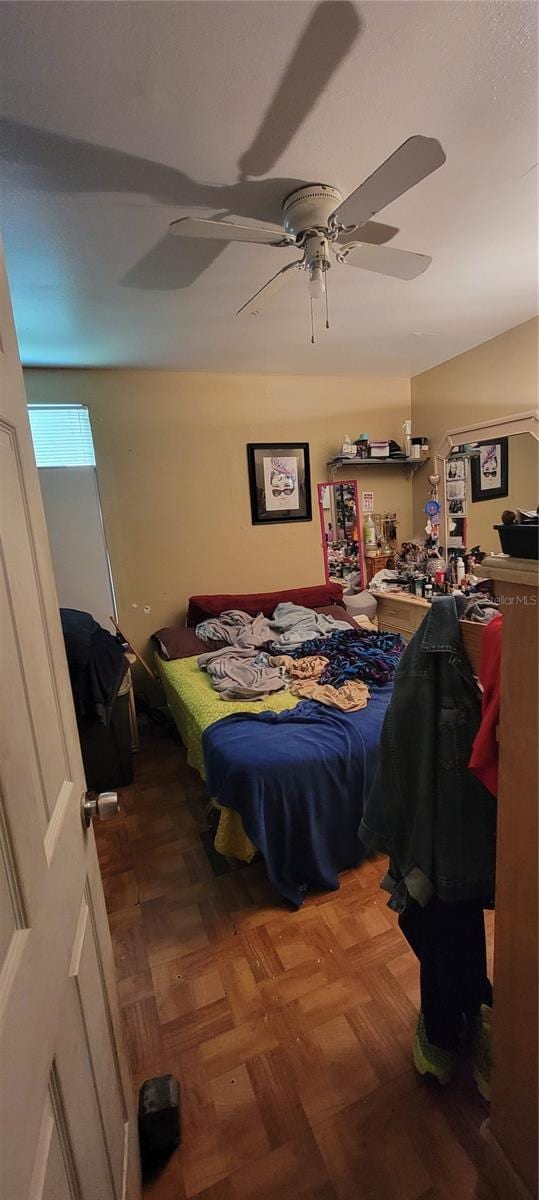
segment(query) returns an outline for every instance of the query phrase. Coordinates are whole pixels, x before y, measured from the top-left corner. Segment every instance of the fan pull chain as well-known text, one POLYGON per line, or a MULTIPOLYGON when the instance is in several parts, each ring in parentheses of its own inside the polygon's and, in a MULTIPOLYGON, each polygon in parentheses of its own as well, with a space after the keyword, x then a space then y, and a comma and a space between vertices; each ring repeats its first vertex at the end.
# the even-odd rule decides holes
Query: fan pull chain
POLYGON ((325 296, 326 318, 326 329, 330 329, 329 320, 328 295, 328 269, 325 272, 325 296))
POLYGON ((310 305, 311 327, 311 344, 315 344, 314 325, 313 304, 312 297, 310 297, 310 305))

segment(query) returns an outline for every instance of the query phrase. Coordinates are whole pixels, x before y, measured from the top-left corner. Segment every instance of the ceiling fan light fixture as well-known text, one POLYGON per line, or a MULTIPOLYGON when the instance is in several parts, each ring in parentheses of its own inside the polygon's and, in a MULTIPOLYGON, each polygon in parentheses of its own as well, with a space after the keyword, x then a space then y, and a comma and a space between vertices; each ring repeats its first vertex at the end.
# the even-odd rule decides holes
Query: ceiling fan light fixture
POLYGON ((324 272, 320 264, 315 264, 309 268, 309 275, 308 288, 310 299, 320 299, 323 297, 325 290, 324 272))

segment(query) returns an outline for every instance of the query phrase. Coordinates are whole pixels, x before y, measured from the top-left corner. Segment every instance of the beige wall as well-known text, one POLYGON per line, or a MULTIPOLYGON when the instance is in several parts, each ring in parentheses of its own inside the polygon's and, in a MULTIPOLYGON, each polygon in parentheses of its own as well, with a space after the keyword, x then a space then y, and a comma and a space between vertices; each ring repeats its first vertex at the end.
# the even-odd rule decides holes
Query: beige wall
MULTIPOLYGON (((411 379, 412 420, 414 435, 429 437, 431 449, 435 451, 447 431, 515 413, 536 409, 538 401, 538 350, 539 320, 533 319, 475 348, 411 379)), ((428 486, 424 473, 418 473, 413 484, 414 525, 418 530, 424 523, 422 512, 428 486)), ((504 501, 482 503, 479 507, 493 509, 498 520, 503 508, 510 506, 504 501)), ((535 493, 537 504, 536 480, 531 479, 522 490, 527 494, 535 493)), ((513 471, 510 475, 510 493, 514 476, 513 471)))
MULTIPOLYGON (((372 437, 402 438, 402 421, 410 415, 410 380, 386 379, 211 375, 141 371, 28 369, 24 372, 29 403, 80 403, 89 406, 95 444, 99 484, 121 624, 139 649, 152 631, 183 614, 188 595, 199 592, 252 591, 324 582, 316 484, 327 477, 326 462, 344 438, 366 430, 372 437), (251 524, 245 443, 252 441, 294 441, 309 441, 313 490, 313 520, 309 523, 256 527, 251 524)), ((360 490, 373 489, 376 509, 398 511, 401 537, 410 536, 412 491, 401 469, 356 469, 360 490)))
MULTIPOLYGON (((508 494, 507 498, 469 503, 468 512, 468 542, 470 546, 479 544, 486 551, 500 552, 499 534, 493 529, 493 525, 500 522, 501 513, 504 509, 535 508, 539 501, 538 485, 539 481, 539 442, 530 434, 518 434, 508 438, 508 494)), ((471 488, 469 487, 469 502, 471 499, 471 488)))

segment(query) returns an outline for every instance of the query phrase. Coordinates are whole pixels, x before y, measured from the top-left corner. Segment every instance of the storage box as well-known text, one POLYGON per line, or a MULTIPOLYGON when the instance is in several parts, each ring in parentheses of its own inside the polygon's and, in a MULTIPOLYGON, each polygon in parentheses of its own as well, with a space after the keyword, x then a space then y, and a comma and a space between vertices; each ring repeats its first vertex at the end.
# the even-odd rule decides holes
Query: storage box
POLYGON ((528 559, 539 559, 539 525, 535 524, 514 524, 509 525, 497 524, 493 527, 498 530, 502 552, 513 557, 528 559))
POLYGON ((371 441, 369 447, 370 458, 384 458, 389 457, 389 440, 384 441, 371 441))

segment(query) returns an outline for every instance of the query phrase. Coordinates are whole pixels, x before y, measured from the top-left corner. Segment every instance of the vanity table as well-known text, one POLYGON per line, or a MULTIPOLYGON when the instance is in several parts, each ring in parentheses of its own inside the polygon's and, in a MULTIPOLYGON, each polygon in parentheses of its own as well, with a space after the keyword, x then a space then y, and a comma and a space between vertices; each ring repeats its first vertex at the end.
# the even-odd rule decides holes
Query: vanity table
POLYGON ((391 555, 387 553, 378 552, 375 554, 366 553, 365 557, 366 577, 366 583, 369 584, 375 574, 382 570, 387 568, 388 563, 391 559, 391 555))
POLYGON ((406 592, 387 592, 375 593, 377 602, 377 614, 379 630, 383 631, 399 633, 406 642, 410 640, 421 623, 429 606, 429 601, 406 592))

